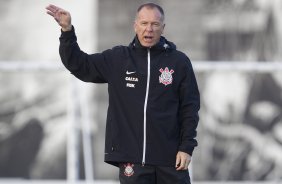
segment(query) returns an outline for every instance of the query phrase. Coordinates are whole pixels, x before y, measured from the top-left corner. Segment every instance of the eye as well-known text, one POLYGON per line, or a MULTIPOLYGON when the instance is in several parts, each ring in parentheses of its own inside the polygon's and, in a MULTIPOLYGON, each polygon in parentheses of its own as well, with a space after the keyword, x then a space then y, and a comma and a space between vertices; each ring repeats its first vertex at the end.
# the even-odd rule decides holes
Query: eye
POLYGON ((152 24, 154 27, 160 27, 160 23, 156 22, 152 24))
POLYGON ((142 26, 146 26, 147 24, 147 22, 142 22, 140 23, 142 26))

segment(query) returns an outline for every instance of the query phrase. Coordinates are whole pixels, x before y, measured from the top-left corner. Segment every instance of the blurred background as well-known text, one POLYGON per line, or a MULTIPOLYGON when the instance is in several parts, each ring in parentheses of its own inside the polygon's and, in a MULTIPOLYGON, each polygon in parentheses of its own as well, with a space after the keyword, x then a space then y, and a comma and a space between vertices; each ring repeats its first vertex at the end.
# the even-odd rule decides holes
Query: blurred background
MULTIPOLYGON (((108 100, 106 84, 86 84, 77 80, 62 66, 58 52, 60 29, 54 20, 46 14, 45 7, 49 4, 55 4, 71 12, 73 22, 81 49, 89 53, 99 52, 117 45, 127 45, 134 38, 133 23, 136 10, 141 3, 148 2, 141 0, 85 0, 81 1, 67 0, 33 1, 0 0, 0 171, 0 183, 8 183, 15 180, 58 181, 92 179, 102 182, 116 183, 118 179, 118 169, 103 162, 105 123, 108 100)), ((195 150, 190 170, 194 183, 231 182, 269 182, 282 183, 282 64, 282 0, 151 0, 163 6, 166 16, 165 37, 176 44, 178 48, 189 56, 193 64, 201 94, 202 104, 198 134, 199 145, 195 150)))

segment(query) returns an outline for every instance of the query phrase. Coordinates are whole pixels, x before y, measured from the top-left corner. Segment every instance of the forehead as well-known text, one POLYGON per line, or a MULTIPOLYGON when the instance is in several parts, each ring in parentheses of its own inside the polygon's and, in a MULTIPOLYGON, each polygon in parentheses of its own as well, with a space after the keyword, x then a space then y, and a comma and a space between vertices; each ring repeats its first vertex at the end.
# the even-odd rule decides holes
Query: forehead
POLYGON ((162 16, 160 12, 157 8, 143 7, 137 14, 137 20, 142 21, 142 20, 151 21, 157 21, 161 22, 162 16))

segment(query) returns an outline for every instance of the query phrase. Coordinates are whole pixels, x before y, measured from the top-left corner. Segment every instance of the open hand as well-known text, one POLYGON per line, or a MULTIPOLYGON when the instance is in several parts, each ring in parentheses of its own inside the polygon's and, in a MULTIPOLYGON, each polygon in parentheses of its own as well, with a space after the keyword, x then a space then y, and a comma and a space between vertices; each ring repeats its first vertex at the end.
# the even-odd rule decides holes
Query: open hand
POLYGON ((53 17, 56 21, 61 27, 63 31, 70 31, 72 28, 71 20, 71 16, 69 12, 59 7, 50 4, 46 7, 47 11, 47 15, 48 14, 53 17))

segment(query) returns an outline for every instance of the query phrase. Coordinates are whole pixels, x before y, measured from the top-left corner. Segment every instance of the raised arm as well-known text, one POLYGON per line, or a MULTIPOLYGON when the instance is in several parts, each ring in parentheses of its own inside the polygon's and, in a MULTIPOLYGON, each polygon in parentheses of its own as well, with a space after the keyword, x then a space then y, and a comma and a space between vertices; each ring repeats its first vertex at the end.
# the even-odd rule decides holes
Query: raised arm
POLYGON ((111 53, 110 51, 101 53, 97 53, 89 55, 81 50, 77 42, 77 38, 75 34, 75 30, 71 22, 71 16, 69 12, 61 8, 54 5, 50 5, 46 7, 47 13, 48 14, 53 17, 56 21, 61 27, 60 45, 59 50, 60 55, 62 62, 67 69, 75 76, 79 79, 86 82, 103 83, 108 82, 108 76, 112 73, 108 71, 110 67, 109 65, 111 53))
POLYGON ((47 11, 47 15, 48 14, 53 17, 60 26, 61 26, 63 32, 64 31, 70 31, 72 28, 71 20, 71 16, 69 12, 59 7, 50 4, 46 7, 47 11))

